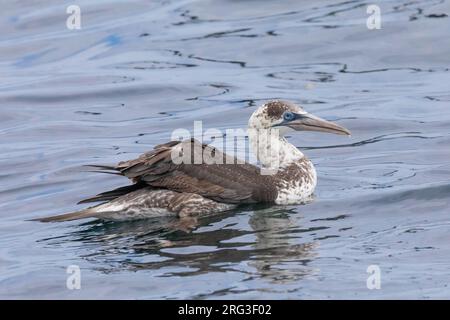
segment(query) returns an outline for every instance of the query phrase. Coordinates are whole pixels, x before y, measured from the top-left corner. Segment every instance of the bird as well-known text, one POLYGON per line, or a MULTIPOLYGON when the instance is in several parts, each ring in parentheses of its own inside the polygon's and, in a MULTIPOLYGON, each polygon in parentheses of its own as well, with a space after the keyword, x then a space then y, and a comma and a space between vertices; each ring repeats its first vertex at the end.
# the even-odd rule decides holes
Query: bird
POLYGON ((258 161, 257 166, 225 153, 210 145, 202 143, 195 139, 172 141, 155 146, 154 149, 141 155, 135 159, 120 162, 116 165, 93 165, 89 166, 103 172, 121 175, 130 179, 132 184, 99 194, 78 203, 100 203, 79 211, 35 219, 42 222, 67 221, 88 218, 118 221, 133 220, 171 215, 180 218, 190 217, 197 218, 235 209, 239 205, 262 203, 277 205, 288 205, 305 203, 312 197, 317 183, 317 173, 311 160, 287 140, 286 135, 291 132, 310 131, 323 132, 350 136, 350 131, 344 127, 308 113, 298 104, 283 100, 269 100, 255 110, 249 119, 247 131, 250 148, 258 161), (199 157, 203 161, 192 161, 199 157))

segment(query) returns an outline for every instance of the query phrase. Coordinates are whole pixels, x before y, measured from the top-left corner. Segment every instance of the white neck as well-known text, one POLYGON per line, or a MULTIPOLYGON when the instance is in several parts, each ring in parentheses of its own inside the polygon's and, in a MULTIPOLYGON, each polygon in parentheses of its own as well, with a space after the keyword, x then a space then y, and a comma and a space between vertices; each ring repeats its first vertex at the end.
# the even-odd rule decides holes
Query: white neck
POLYGON ((303 153, 285 139, 280 133, 278 129, 255 129, 249 128, 248 133, 250 145, 253 152, 263 168, 276 170, 284 168, 304 157, 303 153))

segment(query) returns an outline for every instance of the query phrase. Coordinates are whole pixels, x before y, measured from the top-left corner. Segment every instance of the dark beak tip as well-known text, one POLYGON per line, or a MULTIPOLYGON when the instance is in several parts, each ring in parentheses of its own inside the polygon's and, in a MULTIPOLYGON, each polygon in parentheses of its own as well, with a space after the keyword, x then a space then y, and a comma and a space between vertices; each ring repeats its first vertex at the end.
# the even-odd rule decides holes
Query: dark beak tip
POLYGON ((350 137, 352 135, 351 131, 344 127, 340 126, 337 127, 339 128, 336 132, 337 134, 346 136, 350 137))
POLYGON ((338 134, 343 136, 350 137, 351 137, 351 133, 346 131, 347 132, 339 132, 338 134))

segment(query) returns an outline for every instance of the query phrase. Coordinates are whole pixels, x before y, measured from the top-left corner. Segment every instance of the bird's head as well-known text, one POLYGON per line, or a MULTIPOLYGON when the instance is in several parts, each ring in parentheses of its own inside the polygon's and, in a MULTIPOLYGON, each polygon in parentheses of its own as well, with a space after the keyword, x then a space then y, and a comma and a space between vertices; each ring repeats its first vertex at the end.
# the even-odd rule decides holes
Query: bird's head
POLYGON ((349 130, 341 126, 308 113, 299 106, 289 101, 274 100, 264 104, 255 111, 250 118, 249 123, 249 128, 258 130, 275 128, 280 130, 280 133, 283 135, 290 131, 315 131, 332 133, 342 135, 349 135, 351 134, 349 130))

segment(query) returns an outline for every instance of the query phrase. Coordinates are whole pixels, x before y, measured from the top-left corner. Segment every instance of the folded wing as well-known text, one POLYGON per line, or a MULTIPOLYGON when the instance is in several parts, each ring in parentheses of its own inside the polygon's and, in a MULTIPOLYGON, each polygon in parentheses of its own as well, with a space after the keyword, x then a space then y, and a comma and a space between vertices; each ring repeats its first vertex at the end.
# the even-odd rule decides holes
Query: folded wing
POLYGON ((210 146, 203 144, 194 139, 181 141, 174 141, 157 146, 150 152, 144 154, 136 159, 119 163, 116 167, 103 167, 103 169, 114 170, 134 181, 135 183, 182 192, 194 193, 219 202, 232 203, 242 203, 273 202, 277 195, 277 191, 272 176, 261 175, 259 168, 248 163, 239 163, 237 158, 229 156, 210 146))

